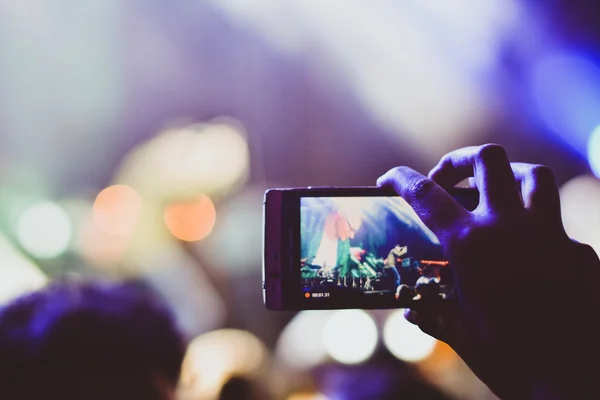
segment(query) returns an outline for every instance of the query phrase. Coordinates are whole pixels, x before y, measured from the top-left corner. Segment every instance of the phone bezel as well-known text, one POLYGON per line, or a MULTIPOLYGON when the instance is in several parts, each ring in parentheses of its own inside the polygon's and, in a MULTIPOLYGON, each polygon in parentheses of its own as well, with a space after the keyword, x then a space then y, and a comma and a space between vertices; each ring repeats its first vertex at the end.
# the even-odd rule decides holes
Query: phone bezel
MULTIPOLYGON (((300 198, 305 197, 366 197, 399 196, 394 190, 388 187, 383 188, 373 187, 308 187, 304 188, 286 188, 270 189, 266 191, 264 201, 263 268, 263 297, 266 307, 271 310, 307 310, 356 308, 369 309, 404 308, 414 306, 417 302, 402 303, 388 296, 356 297, 358 298, 306 300, 300 296, 299 287, 294 286, 294 282, 300 282, 300 269, 296 267, 300 256, 300 198)), ((448 191, 464 207, 471 210, 477 206, 479 197, 476 189, 466 188, 453 188, 448 191)))

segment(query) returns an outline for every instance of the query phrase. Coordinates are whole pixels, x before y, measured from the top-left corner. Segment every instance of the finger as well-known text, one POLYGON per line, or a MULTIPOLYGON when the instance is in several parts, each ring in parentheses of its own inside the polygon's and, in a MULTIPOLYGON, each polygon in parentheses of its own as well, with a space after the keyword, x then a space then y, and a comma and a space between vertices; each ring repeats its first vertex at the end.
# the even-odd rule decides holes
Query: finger
POLYGON ((521 202, 514 176, 505 151, 501 146, 493 144, 488 145, 467 147, 453 151, 445 155, 429 174, 430 179, 445 187, 451 187, 469 177, 474 177, 475 183, 480 192, 480 203, 492 209, 500 210, 506 208, 521 207, 521 202))
POLYGON ((540 214, 549 219, 560 220, 561 211, 560 206, 560 198, 553 172, 548 167, 541 165, 535 165, 523 163, 511 163, 511 167, 513 171, 516 182, 520 186, 524 206, 528 209, 540 214))
POLYGON ((446 323, 444 315, 435 311, 435 309, 427 309, 423 308, 418 310, 409 309, 405 309, 404 316, 407 321, 417 326, 425 333, 439 340, 446 342, 449 338, 449 332, 446 331, 446 323))
POLYGON ((407 167, 396 167, 388 172, 378 179, 377 186, 392 186, 395 190, 414 210, 423 223, 439 237, 447 229, 463 218, 470 216, 470 213, 454 200, 448 192, 431 180, 411 169, 407 167))
POLYGON ((418 325, 417 318, 417 312, 414 310, 407 308, 406 308, 404 312, 404 317, 406 320, 414 325, 418 325))

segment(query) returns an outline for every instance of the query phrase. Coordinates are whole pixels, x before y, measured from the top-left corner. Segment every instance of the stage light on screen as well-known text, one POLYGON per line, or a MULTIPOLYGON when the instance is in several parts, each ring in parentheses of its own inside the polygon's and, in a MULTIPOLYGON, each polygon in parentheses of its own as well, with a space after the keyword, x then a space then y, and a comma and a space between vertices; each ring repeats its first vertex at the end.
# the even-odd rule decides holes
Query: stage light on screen
POLYGON ((93 219, 95 224, 101 229, 110 235, 121 236, 131 235, 135 230, 141 211, 143 202, 141 196, 131 187, 124 185, 115 185, 104 189, 96 197, 93 207, 93 219))
POLYGON ((309 310, 299 312, 288 324, 284 329, 278 341, 276 348, 276 355, 287 365, 293 368, 304 370, 308 370, 318 365, 327 358, 327 350, 324 343, 323 338, 324 329, 333 312, 325 310, 309 310))
POLYGON ((216 221, 216 209, 211 199, 207 195, 202 195, 191 201, 172 203, 165 208, 164 215, 164 219, 167 227, 171 234, 178 239, 191 242, 201 240, 211 233, 216 221))
POLYGON ((192 341, 189 345, 182 366, 180 382, 181 391, 185 398, 214 398, 219 390, 229 377, 238 374, 250 374, 258 372, 265 363, 268 355, 266 348, 260 340, 247 331, 228 329, 224 329, 201 335, 192 341))
POLYGON ((592 172, 600 179, 600 124, 592 132, 589 139, 588 144, 588 159, 592 172))
POLYGON ((323 334, 323 341, 330 356, 340 363, 349 364, 357 364, 365 361, 374 353, 378 340, 378 332, 377 327, 373 319, 367 312, 360 310, 342 310, 340 311, 334 311, 324 327, 323 334))
POLYGON ((416 326, 407 321, 403 314, 405 310, 401 309, 392 312, 387 319, 384 326, 383 335, 384 342, 389 351, 396 357, 401 360, 408 362, 417 362, 429 356, 433 351, 436 344, 436 339, 424 333, 416 326))
POLYGON ((18 222, 17 233, 17 237, 20 244, 28 253, 37 258, 44 259, 49 259, 54 258, 62 254, 68 247, 72 238, 72 227, 70 219, 66 211, 57 204, 48 201, 35 204, 26 209, 20 217, 18 222))
POLYGON ((588 176, 580 176, 571 180, 561 187, 560 192, 562 216, 565 229, 568 235, 575 240, 588 244, 593 247, 597 254, 600 254, 600 179, 590 175, 588 176))
POLYGON ((546 56, 536 63, 531 71, 530 84, 530 89, 538 114, 545 125, 582 155, 586 155, 587 151, 589 135, 600 123, 600 117, 598 111, 600 107, 600 68, 590 58, 579 54, 562 52, 557 51, 546 56))

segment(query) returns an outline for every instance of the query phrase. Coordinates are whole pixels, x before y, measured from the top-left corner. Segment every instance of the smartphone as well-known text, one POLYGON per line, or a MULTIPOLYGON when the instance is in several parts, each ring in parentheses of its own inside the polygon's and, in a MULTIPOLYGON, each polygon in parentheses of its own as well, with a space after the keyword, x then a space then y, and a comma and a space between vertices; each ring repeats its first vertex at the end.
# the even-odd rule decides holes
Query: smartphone
MULTIPOLYGON (((301 188, 268 189, 264 197, 263 271, 263 296, 266 307, 272 310, 343 309, 360 308, 365 309, 414 307, 416 303, 452 301, 456 298, 452 272, 448 261, 444 258, 439 240, 423 223, 408 203, 389 188, 365 187, 309 187, 301 188)), ((455 188, 448 191, 465 209, 473 210, 478 206, 479 195, 476 189, 455 188)))

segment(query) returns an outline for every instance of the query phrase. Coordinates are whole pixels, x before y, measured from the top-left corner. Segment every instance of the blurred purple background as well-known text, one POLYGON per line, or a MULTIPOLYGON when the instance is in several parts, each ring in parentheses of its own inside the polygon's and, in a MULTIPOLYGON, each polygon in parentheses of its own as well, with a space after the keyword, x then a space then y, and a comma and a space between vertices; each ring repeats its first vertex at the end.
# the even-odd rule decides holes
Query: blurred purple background
POLYGON ((506 147, 512 160, 546 164, 554 170, 560 187, 565 225, 571 236, 600 250, 600 8, 592 1, 529 2, 513 0, 456 1, 447 4, 431 0, 392 1, 240 0, 184 1, 65 1, 6 0, 0 3, 0 298, 2 302, 64 274, 140 279, 170 301, 191 344, 182 379, 181 398, 213 398, 230 375, 247 375, 277 399, 345 398, 334 385, 323 384, 321 368, 382 368, 409 376, 455 399, 494 398, 449 348, 408 325, 397 312, 335 312, 271 313, 262 308, 261 273, 262 193, 270 186, 371 185, 388 168, 406 164, 426 174, 442 155, 456 147, 494 142, 506 147), (351 335, 341 351, 327 338, 351 335))

